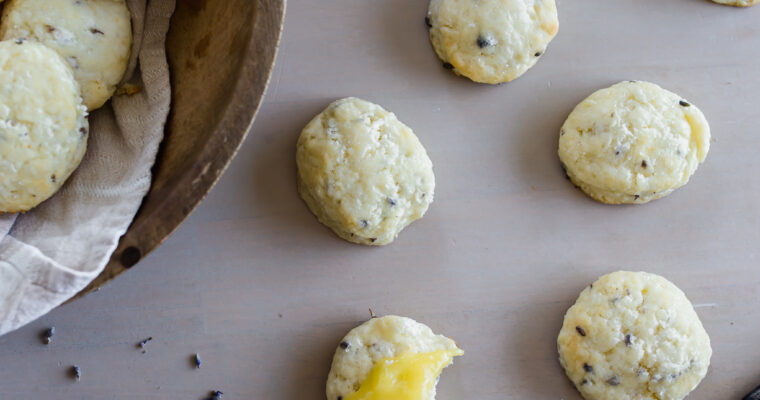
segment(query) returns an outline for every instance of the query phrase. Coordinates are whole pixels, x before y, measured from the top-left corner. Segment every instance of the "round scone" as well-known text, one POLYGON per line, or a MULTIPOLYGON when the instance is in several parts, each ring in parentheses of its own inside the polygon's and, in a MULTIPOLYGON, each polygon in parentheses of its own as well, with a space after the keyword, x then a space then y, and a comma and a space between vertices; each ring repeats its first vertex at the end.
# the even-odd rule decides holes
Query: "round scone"
POLYGON ((384 245, 392 242, 403 228, 415 220, 422 217, 433 200, 435 181, 431 162, 425 150, 411 129, 399 121, 394 114, 375 104, 355 98, 346 98, 332 103, 303 129, 297 144, 298 188, 303 199, 320 221, 345 240, 364 245, 384 245))
POLYGON ((712 352, 709 338, 690 302, 679 288, 664 278, 650 273, 620 271, 603 276, 584 290, 566 315, 558 339, 559 360, 570 379, 587 400, 681 400, 698 385, 707 372, 712 352))
POLYGON ((457 346, 454 341, 444 336, 434 334, 430 328, 409 318, 394 316, 386 316, 378 318, 373 318, 349 332, 342 340, 335 353, 327 381, 326 392, 328 400, 384 400, 398 398, 400 393, 422 400, 435 400, 436 384, 441 371, 453 362, 453 357, 465 354, 457 346))
POLYGON ((447 68, 476 82, 494 84, 512 81, 530 69, 546 51, 548 45, 558 32, 559 24, 555 0, 431 0, 426 21, 430 29, 430 40, 437 54, 447 68))
POLYGON ((562 127, 559 140, 559 157, 570 180, 591 197, 601 202, 612 204, 631 203, 644 203, 666 196, 678 188, 686 184, 701 162, 705 161, 710 145, 710 130, 707 120, 699 109, 677 95, 651 83, 638 81, 626 81, 595 92, 576 106, 562 127))
POLYGON ((41 44, 22 40, 0 42, 0 212, 17 212, 31 209, 55 193, 80 163, 86 150, 88 131, 87 112, 80 95, 79 87, 68 65, 56 52, 41 44))
POLYGON ((714 2, 720 4, 733 6, 738 7, 748 7, 757 4, 760 0, 711 0, 714 2))
POLYGON ((83 100, 90 111, 99 108, 113 95, 127 68, 132 43, 131 16, 124 0, 10 0, 5 4, 0 27, 0 39, 25 39, 39 41, 59 52, 70 65, 81 88, 83 100))

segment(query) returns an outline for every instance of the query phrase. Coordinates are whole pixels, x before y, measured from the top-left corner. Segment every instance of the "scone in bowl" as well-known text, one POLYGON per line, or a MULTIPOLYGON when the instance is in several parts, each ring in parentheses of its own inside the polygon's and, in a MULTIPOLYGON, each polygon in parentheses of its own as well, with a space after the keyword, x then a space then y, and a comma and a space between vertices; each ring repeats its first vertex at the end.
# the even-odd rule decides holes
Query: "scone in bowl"
POLYGON ((134 265, 163 242, 202 201, 229 164, 250 129, 267 87, 278 47, 285 9, 285 0, 178 0, 166 43, 170 68, 172 89, 171 111, 165 129, 165 136, 154 167, 152 186, 134 220, 104 270, 78 297, 97 289, 134 265))

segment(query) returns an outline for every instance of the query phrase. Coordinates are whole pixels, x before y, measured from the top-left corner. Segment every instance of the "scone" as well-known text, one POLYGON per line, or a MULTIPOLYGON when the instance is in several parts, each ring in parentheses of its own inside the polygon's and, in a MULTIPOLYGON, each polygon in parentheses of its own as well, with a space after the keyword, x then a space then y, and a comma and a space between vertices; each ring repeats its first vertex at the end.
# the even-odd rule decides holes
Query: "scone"
POLYGON ((603 276, 583 290, 576 302, 567 312, 558 340, 560 362, 570 379, 586 400, 679 400, 695 389, 707 372, 712 352, 709 338, 690 302, 679 288, 664 278, 650 273, 621 271, 603 276))
POLYGON ((377 400, 400 399, 435 400, 437 380, 443 369, 453 362, 453 357, 465 354, 457 346, 454 341, 441 335, 435 335, 430 328, 409 318, 394 316, 387 316, 372 319, 352 330, 344 337, 336 351, 328 377, 326 392, 328 400, 377 400))
POLYGON ((431 162, 425 150, 411 129, 399 121, 394 115, 375 104, 355 98, 346 98, 332 103, 303 129, 297 144, 298 188, 303 199, 319 220, 342 238, 353 243, 369 245, 384 245, 392 242, 407 225, 423 216, 433 200, 435 181, 431 162))
POLYGON ((512 81, 530 69, 546 51, 548 45, 558 32, 559 24, 555 0, 431 0, 426 21, 430 29, 430 40, 437 54, 447 68, 476 82, 494 84, 512 81))
POLYGON ((0 39, 23 39, 39 41, 59 52, 70 65, 81 88, 84 101, 90 111, 99 108, 113 95, 127 68, 132 43, 131 16, 124 0, 10 0, 5 4, 0 26, 0 39))
POLYGON ((626 81, 596 92, 577 105, 561 128, 559 142, 559 157, 569 178, 587 194, 598 201, 611 204, 632 203, 645 203, 665 196, 687 183, 699 164, 705 160, 710 146, 710 129, 706 118, 697 107, 677 95, 651 83, 638 81, 626 81))
POLYGON ((714 2, 720 4, 733 6, 738 7, 748 7, 757 4, 760 0, 711 0, 714 2))
POLYGON ((54 194, 77 167, 82 159, 86 149, 88 134, 87 112, 80 95, 80 89, 68 65, 56 52, 41 44, 22 40, 0 42, 0 212, 16 212, 29 210, 54 194))

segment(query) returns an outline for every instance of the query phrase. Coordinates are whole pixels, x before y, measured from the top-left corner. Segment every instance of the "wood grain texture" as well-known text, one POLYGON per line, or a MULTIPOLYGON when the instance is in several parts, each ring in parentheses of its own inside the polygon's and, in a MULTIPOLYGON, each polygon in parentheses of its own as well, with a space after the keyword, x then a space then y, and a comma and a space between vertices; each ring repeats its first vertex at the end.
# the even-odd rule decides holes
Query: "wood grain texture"
POLYGON ((706 0, 560 0, 560 33, 536 67, 515 82, 495 87, 474 84, 443 69, 429 43, 424 22, 427 0, 290 0, 279 54, 267 95, 251 132, 228 170, 207 198, 169 240, 134 268, 94 293, 62 307, 19 331, 0 337, 0 398, 102 400, 200 400, 212 389, 224 390, 226 399, 324 400, 324 386, 333 353, 344 333, 367 318, 369 306, 377 313, 410 316, 455 339, 467 353, 443 372, 437 400, 582 400, 558 366, 556 340, 564 314, 583 288, 600 275, 619 268, 640 269, 664 275, 687 293, 711 337, 714 354, 707 378, 687 400, 740 399, 759 384, 760 278, 760 163, 757 127, 760 80, 753 75, 760 58, 760 10, 718 6, 706 0), (393 245, 370 249, 343 242, 314 218, 297 195, 295 180, 295 145, 301 129, 333 99, 354 95, 387 107, 414 130, 433 160, 437 184, 435 201, 426 216, 408 227, 393 245), (593 91, 624 79, 650 80, 685 97, 706 113, 715 137, 708 157, 689 183, 667 198, 641 206, 606 206, 590 200, 564 178, 557 157, 558 130, 573 107, 593 91), (57 337, 51 346, 42 345, 37 333, 55 325, 57 337), (80 364, 84 376, 78 385, 66 377, 66 366, 80 364), (154 338, 143 355, 135 344, 149 336, 154 338), (204 366, 196 371, 189 359, 198 351, 204 366))
POLYGON ((76 297, 82 296, 98 288, 131 267, 166 239, 205 197, 224 171, 249 131, 267 87, 279 44, 286 0, 235 0, 223 1, 193 0, 178 1, 167 43, 172 82, 172 106, 163 141, 154 170, 152 186, 138 214, 102 274, 76 297))

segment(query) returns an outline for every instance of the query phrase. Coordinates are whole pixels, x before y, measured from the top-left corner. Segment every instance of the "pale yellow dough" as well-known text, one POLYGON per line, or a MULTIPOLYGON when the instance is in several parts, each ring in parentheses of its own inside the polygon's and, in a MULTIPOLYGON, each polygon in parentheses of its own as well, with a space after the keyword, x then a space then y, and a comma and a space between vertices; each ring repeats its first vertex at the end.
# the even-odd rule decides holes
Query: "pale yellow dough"
MULTIPOLYGON (((335 400, 357 391, 376 363, 383 359, 397 357, 406 353, 426 353, 444 350, 458 350, 457 345, 453 340, 441 335, 437 335, 427 326, 409 318, 396 316, 386 316, 378 318, 373 318, 352 330, 345 336, 336 350, 328 377, 326 390, 327 400, 335 400)), ((420 400, 434 400, 436 395, 435 386, 420 400)))
POLYGON ((559 24, 555 0, 430 0, 428 20, 430 27, 430 40, 437 54, 447 68, 476 82, 494 84, 512 81, 530 69, 546 51, 548 45, 558 32, 559 24))
POLYGON ((733 6, 738 7, 749 7, 753 5, 758 4, 760 0, 711 0, 714 2, 720 4, 733 6))
POLYGON ((0 42, 0 212, 10 212, 27 211, 53 195, 63 184, 80 163, 86 150, 88 131, 87 113, 80 94, 79 87, 68 65, 56 52, 38 43, 18 40, 0 42))
POLYGON ((303 199, 318 219, 346 241, 368 245, 384 245, 392 242, 407 225, 423 216, 433 200, 435 181, 431 161, 422 145, 411 129, 399 121, 395 115, 372 103, 355 98, 346 98, 332 103, 303 129, 297 144, 298 188, 303 199))
POLYGON ((560 361, 568 376, 586 400, 679 400, 695 389, 707 372, 712 352, 709 338, 690 302, 679 288, 664 278, 650 273, 620 271, 603 276, 583 290, 576 302, 568 311, 558 338, 558 346, 560 361))
POLYGON ((710 129, 706 118, 697 107, 677 95, 651 83, 638 81, 626 81, 596 92, 583 101, 573 110, 560 131, 559 146, 559 157, 570 179, 587 194, 598 201, 611 204, 630 203, 643 203, 666 196, 676 189, 686 184, 699 165, 705 160, 710 146, 710 129))
POLYGON ((131 16, 124 0, 10 0, 5 4, 0 25, 0 39, 23 39, 39 41, 59 52, 70 65, 81 88, 84 101, 90 111, 102 106, 114 93, 126 70, 132 44, 131 16))

